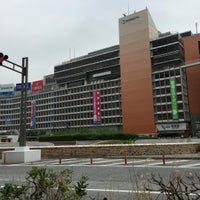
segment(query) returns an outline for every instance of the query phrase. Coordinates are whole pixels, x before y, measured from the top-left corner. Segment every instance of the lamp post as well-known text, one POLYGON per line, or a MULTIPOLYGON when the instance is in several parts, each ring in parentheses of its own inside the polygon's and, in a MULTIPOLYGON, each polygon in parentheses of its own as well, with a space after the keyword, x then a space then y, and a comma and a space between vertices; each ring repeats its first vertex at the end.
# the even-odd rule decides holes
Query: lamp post
POLYGON ((19 142, 19 146, 22 147, 26 146, 26 129, 27 111, 27 91, 28 73, 28 57, 26 57, 22 58, 22 66, 7 60, 8 58, 8 56, 7 55, 3 55, 3 53, 0 53, 0 65, 8 69, 16 72, 20 74, 21 74, 21 82, 22 88, 21 93, 21 97, 20 116, 20 131, 19 142), (6 62, 9 65, 5 65, 2 63, 6 62), (21 72, 20 70, 21 68, 21 72))

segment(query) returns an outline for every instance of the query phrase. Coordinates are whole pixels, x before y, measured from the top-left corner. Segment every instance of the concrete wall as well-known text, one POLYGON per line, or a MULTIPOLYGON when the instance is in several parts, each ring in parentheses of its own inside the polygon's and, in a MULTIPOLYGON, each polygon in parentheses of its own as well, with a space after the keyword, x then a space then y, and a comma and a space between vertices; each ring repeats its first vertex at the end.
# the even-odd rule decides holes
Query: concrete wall
MULTIPOLYGON (((41 149, 41 155, 42 159, 47 158, 59 158, 60 155, 64 158, 73 157, 89 157, 92 152, 93 157, 101 157, 120 156, 124 156, 125 151, 128 157, 129 156, 143 156, 148 155, 146 156, 157 155, 162 155, 163 151, 167 155, 181 154, 185 154, 196 153, 196 150, 200 143, 175 143, 167 144, 161 143, 163 144, 144 144, 110 145, 80 145, 58 146, 48 146, 36 147, 32 147, 32 149, 41 149)), ((13 148, 7 148, 1 147, 0 150, 0 156, 2 156, 2 152, 8 150, 15 149, 13 148)))

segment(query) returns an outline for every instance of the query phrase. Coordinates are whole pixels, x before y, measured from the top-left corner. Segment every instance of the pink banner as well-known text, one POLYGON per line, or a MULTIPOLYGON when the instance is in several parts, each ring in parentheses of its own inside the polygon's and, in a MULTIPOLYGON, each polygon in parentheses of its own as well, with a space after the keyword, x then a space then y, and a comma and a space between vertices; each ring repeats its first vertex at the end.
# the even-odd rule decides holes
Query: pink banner
POLYGON ((36 102, 34 101, 32 101, 31 104, 30 110, 31 108, 30 113, 30 128, 34 129, 36 126, 36 102))
POLYGON ((101 119, 100 106, 100 91, 93 91, 93 122, 94 124, 98 124, 101 123, 101 119))

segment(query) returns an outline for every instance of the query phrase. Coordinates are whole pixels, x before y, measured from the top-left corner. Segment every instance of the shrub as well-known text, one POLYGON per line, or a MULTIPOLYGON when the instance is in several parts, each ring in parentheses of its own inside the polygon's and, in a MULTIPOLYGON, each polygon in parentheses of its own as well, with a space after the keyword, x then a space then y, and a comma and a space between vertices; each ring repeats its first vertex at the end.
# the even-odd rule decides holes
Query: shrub
POLYGON ((133 134, 120 133, 110 134, 103 134, 105 133, 100 134, 82 133, 75 133, 77 134, 73 134, 55 135, 43 136, 39 137, 39 141, 43 142, 58 141, 66 141, 83 140, 134 140, 134 142, 137 138, 137 135, 133 134))
POLYGON ((39 137, 39 141, 66 141, 83 140, 133 140, 135 141, 138 137, 136 134, 130 133, 115 132, 97 131, 90 131, 86 132, 82 131, 84 132, 62 132, 56 133, 52 135, 47 135, 39 137))
MULTIPOLYGON (((166 198, 167 199, 179 199, 181 200, 186 199, 190 200, 191 199, 195 200, 200 199, 200 187, 199 183, 200 179, 200 175, 198 174, 194 174, 190 172, 187 174, 183 175, 176 171, 175 171, 173 172, 172 172, 169 178, 169 180, 165 180, 165 177, 164 177, 160 175, 156 176, 153 174, 152 173, 150 180, 149 178, 149 183, 150 183, 155 186, 156 186, 157 189, 156 190, 160 192, 160 196, 162 193, 166 198)), ((152 188, 147 187, 146 190, 152 190, 152 188)))
POLYGON ((19 185, 8 183, 2 188, 0 190, 0 199, 3 200, 44 200, 48 199, 49 200, 79 200, 83 197, 87 195, 86 189, 88 185, 87 182, 88 178, 86 176, 82 176, 80 180, 75 184, 72 183, 72 171, 67 169, 62 171, 58 173, 53 172, 51 169, 43 168, 33 167, 28 173, 25 184, 19 185))

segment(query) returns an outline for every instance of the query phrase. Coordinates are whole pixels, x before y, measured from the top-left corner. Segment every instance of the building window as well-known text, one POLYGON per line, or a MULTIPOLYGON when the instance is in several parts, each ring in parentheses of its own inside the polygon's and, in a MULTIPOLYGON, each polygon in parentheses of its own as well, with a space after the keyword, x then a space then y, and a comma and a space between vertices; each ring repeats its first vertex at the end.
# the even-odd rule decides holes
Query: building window
POLYGON ((198 41, 198 45, 199 55, 200 53, 200 41, 198 41))

